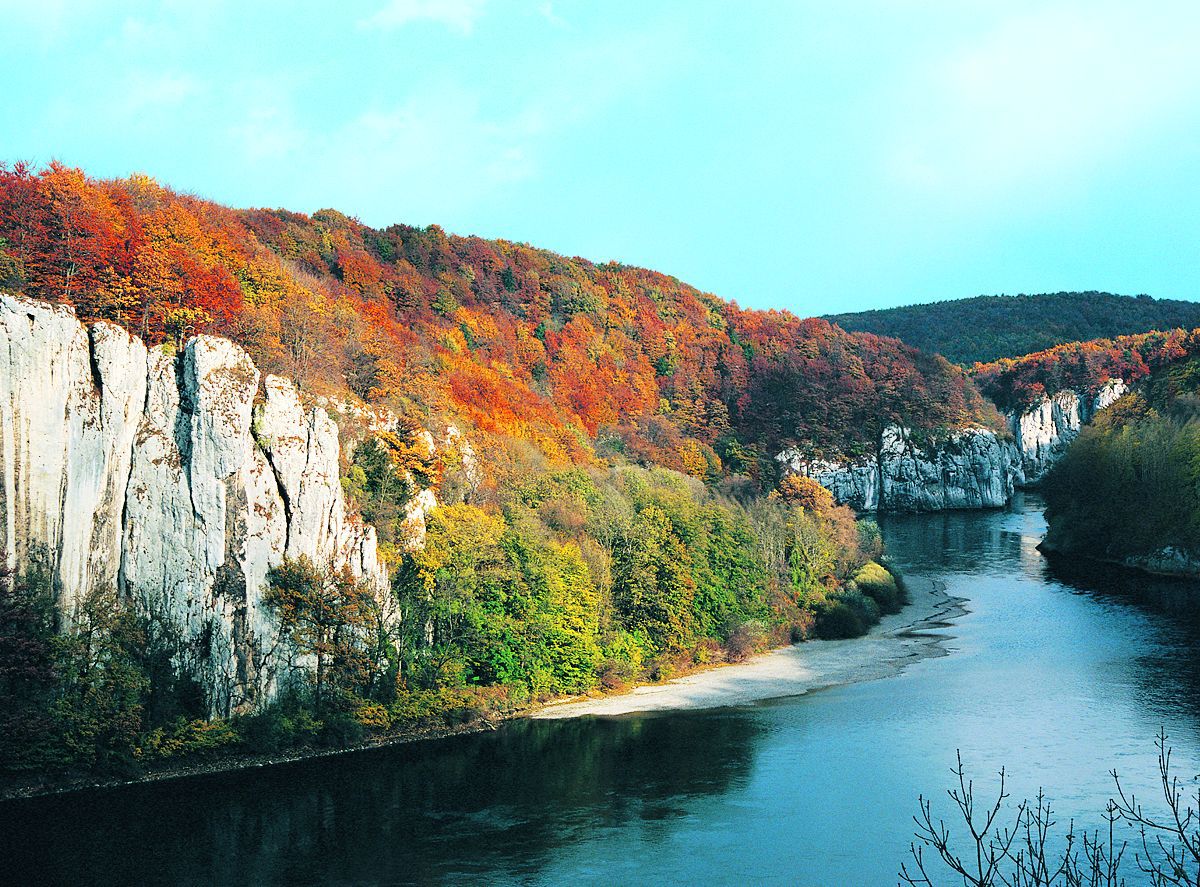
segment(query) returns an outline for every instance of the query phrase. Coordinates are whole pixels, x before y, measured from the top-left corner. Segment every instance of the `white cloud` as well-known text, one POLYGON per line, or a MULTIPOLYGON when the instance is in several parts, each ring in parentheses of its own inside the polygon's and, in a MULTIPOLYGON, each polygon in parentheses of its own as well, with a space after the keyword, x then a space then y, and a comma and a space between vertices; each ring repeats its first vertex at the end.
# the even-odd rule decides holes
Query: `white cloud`
POLYGON ((200 91, 198 82, 190 75, 174 73, 152 73, 138 70, 126 77, 114 94, 112 110, 120 118, 133 119, 145 114, 158 112, 176 107, 200 91))
POLYGON ((484 10, 486 0, 391 0, 373 14, 359 22, 361 28, 391 30, 419 21, 435 22, 464 34, 469 34, 484 10))
POLYGON ((572 46, 569 53, 541 58, 504 90, 519 100, 499 103, 490 84, 463 85, 432 79, 413 84, 407 96, 359 110, 335 126, 327 116, 310 123, 286 81, 262 82, 246 88, 231 105, 244 110, 228 131, 234 152, 240 150, 248 167, 265 180, 286 179, 301 203, 312 208, 331 205, 359 214, 369 223, 386 224, 399 218, 428 221, 445 220, 487 201, 508 186, 537 177, 558 136, 586 125, 612 104, 671 68, 674 55, 669 41, 656 33, 572 46))
POLYGON ((1110 160, 1124 156, 1183 112, 1194 111, 1200 96, 1200 68, 1194 63, 1200 20, 1193 7, 1180 7, 1174 12, 1130 5, 1064 3, 1005 18, 974 40, 925 65, 889 95, 894 115, 892 134, 884 143, 888 172, 894 181, 925 196, 960 202, 998 197, 1047 195, 1089 175, 1110 160))
POLYGON ((439 90, 424 90, 395 106, 366 110, 328 133, 300 128, 286 107, 266 102, 251 110, 230 132, 249 163, 258 166, 266 176, 281 175, 303 183, 300 188, 310 206, 337 205, 381 222, 407 216, 437 218, 461 209, 504 185, 533 176, 535 166, 530 145, 536 126, 522 114, 500 120, 485 116, 477 96, 466 90, 446 87, 439 90), (380 206, 383 199, 397 202, 393 208, 380 206))

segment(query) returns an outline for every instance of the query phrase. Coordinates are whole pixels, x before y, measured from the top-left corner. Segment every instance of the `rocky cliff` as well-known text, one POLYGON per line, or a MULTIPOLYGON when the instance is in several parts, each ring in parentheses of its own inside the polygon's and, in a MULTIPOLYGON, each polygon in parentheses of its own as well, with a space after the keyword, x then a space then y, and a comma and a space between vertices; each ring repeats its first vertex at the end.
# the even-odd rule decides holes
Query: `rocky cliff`
POLYGON ((776 458, 789 470, 811 477, 832 491, 836 500, 860 511, 930 511, 947 509, 1000 507, 1007 503, 1016 485, 1024 482, 1021 457, 1015 445, 987 429, 972 427, 961 429, 920 445, 911 431, 895 424, 883 429, 876 453, 852 462, 805 460, 799 450, 787 449, 776 458))
POLYGON ((1110 381, 1094 393, 1062 391, 1023 412, 1007 414, 1012 440, 982 428, 964 428, 918 445, 911 430, 893 424, 882 431, 876 453, 854 460, 831 461, 805 458, 801 451, 792 447, 776 457, 787 470, 811 477, 829 489, 837 501, 861 511, 929 511, 946 509, 1000 507, 1007 503, 1015 488, 1038 483, 1080 432, 1081 428, 1128 390, 1123 380, 1110 381))
POLYGON ((1041 480, 1078 434, 1082 426, 1090 422, 1096 413, 1112 404, 1128 390, 1123 380, 1117 379, 1108 382, 1094 393, 1065 390, 1046 398, 1026 411, 1007 415, 1011 431, 1021 454, 1025 480, 1029 485, 1041 480))
POLYGON ((38 564, 48 572, 66 621, 90 591, 115 586, 178 643, 176 662, 205 686, 213 713, 227 715, 273 695, 284 673, 277 626, 262 601, 268 570, 288 556, 307 555, 317 563, 348 567, 384 595, 388 573, 377 554, 375 532, 348 509, 340 483, 338 426, 322 407, 305 408, 293 383, 271 375, 263 379, 245 352, 228 340, 207 336, 192 338, 178 354, 167 345, 150 349, 118 327, 102 323, 85 328, 69 309, 0 294, 0 538, 9 566, 38 564))

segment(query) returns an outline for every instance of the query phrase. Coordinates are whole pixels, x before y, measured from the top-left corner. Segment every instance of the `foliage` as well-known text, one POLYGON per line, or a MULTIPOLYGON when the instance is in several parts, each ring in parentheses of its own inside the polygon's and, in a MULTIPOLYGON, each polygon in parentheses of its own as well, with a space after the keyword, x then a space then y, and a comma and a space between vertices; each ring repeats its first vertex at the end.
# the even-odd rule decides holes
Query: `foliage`
POLYGON ((831 316, 825 318, 847 330, 895 337, 919 349, 944 355, 948 360, 964 365, 1015 357, 1049 349, 1064 343, 1129 335, 1149 331, 1200 327, 1200 306, 1196 302, 1115 295, 1101 292, 1062 292, 1050 294, 1006 296, 985 296, 831 316))
POLYGON ((1130 385, 1143 379, 1156 370, 1200 352, 1200 333, 1176 329, 1168 331, 1083 342, 1073 342, 1015 359, 1003 359, 987 364, 977 364, 971 372, 979 387, 993 402, 1006 409, 1022 409, 1037 403, 1043 398, 1065 390, 1095 392, 1109 380, 1120 379, 1130 385))
POLYGON ((50 709, 58 686, 58 617, 47 577, 32 565, 19 573, 7 567, 5 558, 0 551, 0 699, 0 760, 8 761, 15 768, 31 768, 47 764, 52 751, 43 740, 55 727, 50 709))
POLYGON ((300 657, 311 657, 314 663, 312 675, 315 709, 324 715, 330 708, 340 708, 345 700, 370 694, 387 670, 388 639, 382 605, 371 586, 353 575, 349 568, 317 567, 305 554, 296 559, 286 559, 268 574, 269 586, 263 598, 265 604, 274 610, 283 631, 300 657))
POLYGON ((742 309, 655 271, 563 257, 525 245, 448 235, 437 227, 372 229, 335 211, 234 210, 166 189, 144 176, 101 182, 57 163, 42 169, 0 165, 0 283, 34 297, 70 304, 84 320, 113 321, 153 342, 180 342, 197 332, 226 335, 246 348, 262 370, 293 377, 307 393, 359 398, 403 417, 394 433, 373 431, 344 453, 342 489, 375 529, 394 578, 390 592, 366 586, 347 571, 301 557, 275 566, 263 597, 279 622, 292 673, 282 676, 279 698, 265 710, 210 722, 208 701, 179 666, 187 652, 173 649, 171 626, 152 624, 109 589, 86 602, 63 634, 48 590, 34 580, 8 581, 0 621, 0 684, 28 735, 51 723, 59 763, 103 767, 241 750, 347 744, 407 729, 445 729, 550 695, 618 687, 811 636, 825 613, 840 607, 853 616, 843 634, 859 633, 879 617, 884 586, 854 579, 879 552, 878 536, 810 479, 784 479, 775 495, 778 447, 790 442, 815 455, 855 454, 872 447, 887 422, 928 429, 970 421, 999 426, 1000 418, 959 368, 890 339, 850 333, 821 320, 742 309), (443 506, 429 515, 424 547, 409 545, 407 513, 416 489, 439 485, 443 506), (469 428, 480 472, 449 444, 433 454, 420 430, 451 423, 469 428))
POLYGON ((853 580, 856 587, 875 602, 883 614, 898 612, 905 602, 903 593, 892 573, 877 562, 869 562, 856 573, 853 580))
POLYGON ((381 544, 389 551, 406 544, 406 507, 411 500, 417 485, 431 483, 433 472, 429 456, 419 452, 417 446, 400 441, 395 434, 373 434, 354 448, 349 468, 342 480, 343 491, 357 506, 363 518, 376 528, 381 544))
POLYGON ((234 210, 163 188, 147 176, 102 182, 58 163, 39 169, 0 165, 0 277, 5 285, 35 297, 72 304, 85 320, 111 320, 154 342, 205 332, 226 335, 245 347, 262 370, 292 377, 305 387, 456 418, 485 432, 528 440, 557 462, 588 462, 597 437, 632 461, 662 465, 702 479, 749 472, 770 487, 774 470, 770 456, 783 440, 826 455, 869 447, 882 423, 897 421, 919 428, 998 419, 960 370, 893 340, 846 332, 822 320, 738 308, 666 275, 614 263, 596 264, 505 241, 446 235, 438 226, 373 229, 330 209, 307 216, 282 210, 234 210))
POLYGON ((1149 381, 1142 392, 1126 396, 1085 428, 1045 481, 1048 527, 1047 544, 1050 548, 1118 559, 1148 555, 1169 547, 1192 552, 1200 551, 1200 405, 1195 396, 1200 389, 1200 361, 1191 360, 1166 368, 1149 381))

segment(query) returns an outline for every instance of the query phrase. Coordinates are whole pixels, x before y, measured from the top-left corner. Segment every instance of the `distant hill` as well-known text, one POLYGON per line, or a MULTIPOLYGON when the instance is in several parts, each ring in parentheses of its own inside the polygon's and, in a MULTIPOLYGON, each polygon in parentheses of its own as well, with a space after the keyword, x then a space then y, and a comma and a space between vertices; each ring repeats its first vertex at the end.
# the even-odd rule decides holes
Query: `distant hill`
POLYGON ((1068 342, 1108 338, 1157 330, 1200 327, 1200 303, 1097 292, 1061 292, 1041 295, 986 296, 863 312, 830 315, 825 318, 847 330, 895 337, 918 349, 940 353, 955 363, 966 365, 1034 353, 1068 342))

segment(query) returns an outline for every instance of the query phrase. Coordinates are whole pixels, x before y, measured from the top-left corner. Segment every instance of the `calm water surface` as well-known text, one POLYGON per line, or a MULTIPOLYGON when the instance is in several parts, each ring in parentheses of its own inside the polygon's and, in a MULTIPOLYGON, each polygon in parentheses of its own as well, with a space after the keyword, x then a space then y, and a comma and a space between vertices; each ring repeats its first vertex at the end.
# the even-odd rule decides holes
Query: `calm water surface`
POLYGON ((1106 771, 1115 766, 1143 789, 1154 774, 1154 734, 1164 725, 1189 776, 1200 771, 1200 664, 1193 654, 1199 633, 1193 586, 1117 576, 1110 570, 1068 575, 1053 569, 1035 549, 1044 527, 1038 500, 1027 496, 1007 511, 892 518, 883 526, 891 554, 907 572, 942 579, 952 593, 969 599, 970 612, 947 631, 951 656, 921 662, 900 676, 745 708, 596 719, 516 723, 494 733, 260 772, 0 807, 0 879, 18 883, 115 884, 688 883, 891 884, 907 851, 917 794, 941 793, 957 748, 982 781, 1007 764, 1017 796, 1046 786, 1061 817, 1095 822, 1112 785, 1106 771))

